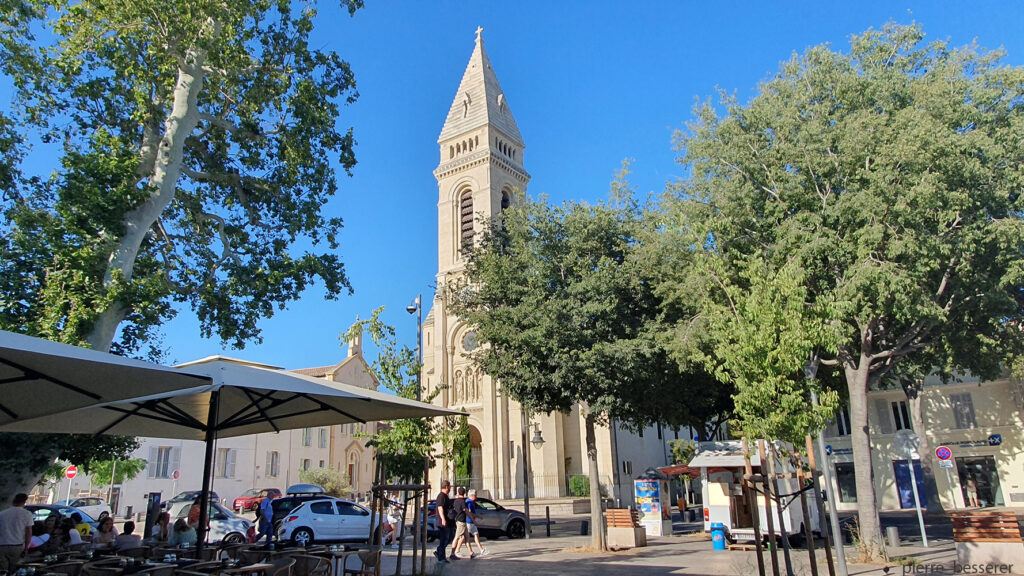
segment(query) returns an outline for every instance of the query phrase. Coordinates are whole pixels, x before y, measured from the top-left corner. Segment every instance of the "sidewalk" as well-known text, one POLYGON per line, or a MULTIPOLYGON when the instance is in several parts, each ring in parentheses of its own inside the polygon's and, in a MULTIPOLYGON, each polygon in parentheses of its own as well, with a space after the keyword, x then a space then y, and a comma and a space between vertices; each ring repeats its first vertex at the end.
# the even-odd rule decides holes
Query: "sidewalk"
MULTIPOLYGON (((427 556, 427 572, 449 576, 502 576, 509 575, 530 576, 553 575, 561 576, 650 574, 655 575, 712 575, 716 576, 757 574, 756 554, 752 551, 712 551, 710 540, 702 534, 680 535, 650 539, 648 547, 598 554, 580 551, 590 544, 590 536, 579 536, 579 517, 554 519, 551 538, 545 537, 544 525, 535 525, 533 538, 526 540, 483 540, 489 555, 472 559, 455 560, 439 567, 431 553, 436 542, 432 543, 427 556)), ((954 574, 953 562, 956 558, 952 540, 938 539, 927 549, 917 546, 902 546, 889 551, 890 557, 908 557, 919 563, 918 572, 890 561, 889 566, 854 564, 855 549, 846 547, 850 574, 888 576, 914 573, 923 574, 922 567, 928 565, 930 574, 954 574)), ((807 549, 792 550, 795 575, 810 575, 807 549)), ((396 551, 388 550, 385 554, 381 574, 387 576, 395 575, 396 551)), ((824 552, 819 549, 817 555, 820 576, 827 574, 824 552)), ((411 574, 411 563, 405 550, 402 574, 411 574)), ((782 550, 778 554, 781 574, 785 574, 782 550)), ((765 552, 766 572, 771 575, 769 555, 765 552)))

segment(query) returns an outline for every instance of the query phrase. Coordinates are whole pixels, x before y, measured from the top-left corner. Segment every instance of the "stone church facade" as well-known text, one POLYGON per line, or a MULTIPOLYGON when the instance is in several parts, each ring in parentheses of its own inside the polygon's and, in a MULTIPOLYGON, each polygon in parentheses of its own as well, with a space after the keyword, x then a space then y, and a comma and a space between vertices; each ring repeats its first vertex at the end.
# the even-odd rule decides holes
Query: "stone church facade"
MULTIPOLYGON (((466 264, 463 248, 481 233, 480 220, 495 215, 522 196, 531 177, 524 168, 524 140, 486 52, 479 28, 474 48, 439 137, 439 164, 434 172, 438 185, 438 255, 437 290, 430 310, 423 323, 423 384, 428 393, 440 388, 435 403, 469 412, 472 470, 469 478, 454 478, 451 463, 442 463, 431 472, 431 485, 437 486, 442 477, 477 489, 493 498, 522 498, 524 490, 524 450, 529 450, 531 497, 552 498, 568 496, 569 477, 587 473, 584 421, 576 410, 569 414, 524 414, 518 403, 503 394, 501 386, 470 361, 468 354, 478 345, 474 329, 449 311, 443 288, 461 280, 466 264), (544 444, 531 442, 539 432, 544 444)), ((597 430, 600 477, 609 497, 632 501, 632 479, 651 466, 664 466, 671 457, 661 428, 653 427, 638 435, 620 430, 614 424, 597 430)))

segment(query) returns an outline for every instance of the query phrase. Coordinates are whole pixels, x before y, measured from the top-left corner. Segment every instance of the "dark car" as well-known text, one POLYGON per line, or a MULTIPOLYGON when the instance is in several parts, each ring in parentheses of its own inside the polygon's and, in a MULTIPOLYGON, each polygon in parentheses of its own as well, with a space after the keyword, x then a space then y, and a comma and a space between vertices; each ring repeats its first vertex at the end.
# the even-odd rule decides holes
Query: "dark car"
POLYGON ((256 488, 247 491, 234 500, 232 509, 242 511, 254 511, 260 506, 263 500, 269 496, 276 498, 282 495, 280 489, 274 488, 254 489, 256 488))
MULTIPOLYGON (((483 498, 476 498, 476 525, 482 535, 490 538, 494 538, 504 535, 511 539, 524 538, 526 531, 526 517, 522 512, 506 508, 489 499, 483 498)), ((436 501, 430 501, 428 505, 428 514, 427 525, 428 539, 433 539, 437 537, 436 501)))
MULTIPOLYGON (((200 490, 190 490, 181 492, 169 500, 163 501, 161 504, 161 508, 166 510, 175 503, 184 502, 194 502, 199 498, 202 491, 200 490)), ((211 492, 211 502, 219 502, 219 495, 215 492, 211 492)))
POLYGON ((89 523, 94 532, 98 526, 98 521, 87 513, 77 508, 60 504, 54 504, 52 505, 27 505, 24 507, 32 513, 34 521, 42 521, 51 515, 56 514, 63 518, 69 518, 75 513, 80 514, 84 523, 89 523))

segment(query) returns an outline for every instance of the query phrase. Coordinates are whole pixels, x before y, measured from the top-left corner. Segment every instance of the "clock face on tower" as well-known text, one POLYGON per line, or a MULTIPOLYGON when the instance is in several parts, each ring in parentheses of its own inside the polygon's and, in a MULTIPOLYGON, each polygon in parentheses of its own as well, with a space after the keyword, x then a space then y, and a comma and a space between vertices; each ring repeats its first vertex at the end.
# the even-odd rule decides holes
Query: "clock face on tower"
POLYGON ((464 337, 462 341, 462 345, 463 349, 467 352, 471 352, 478 347, 478 334, 474 331, 469 331, 464 337))

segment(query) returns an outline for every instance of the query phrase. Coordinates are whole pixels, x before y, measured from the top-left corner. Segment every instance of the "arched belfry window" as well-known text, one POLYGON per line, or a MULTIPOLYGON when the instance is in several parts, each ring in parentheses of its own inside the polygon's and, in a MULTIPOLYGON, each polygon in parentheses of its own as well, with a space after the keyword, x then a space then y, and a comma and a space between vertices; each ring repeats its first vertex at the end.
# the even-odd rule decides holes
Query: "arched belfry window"
POLYGON ((507 190, 502 192, 501 196, 501 200, 500 204, 501 210, 505 210, 510 207, 511 203, 511 196, 507 190))
POLYGON ((461 248, 464 249, 472 244, 474 231, 473 212, 473 202, 472 191, 466 190, 460 195, 459 204, 459 212, 460 234, 461 248))

